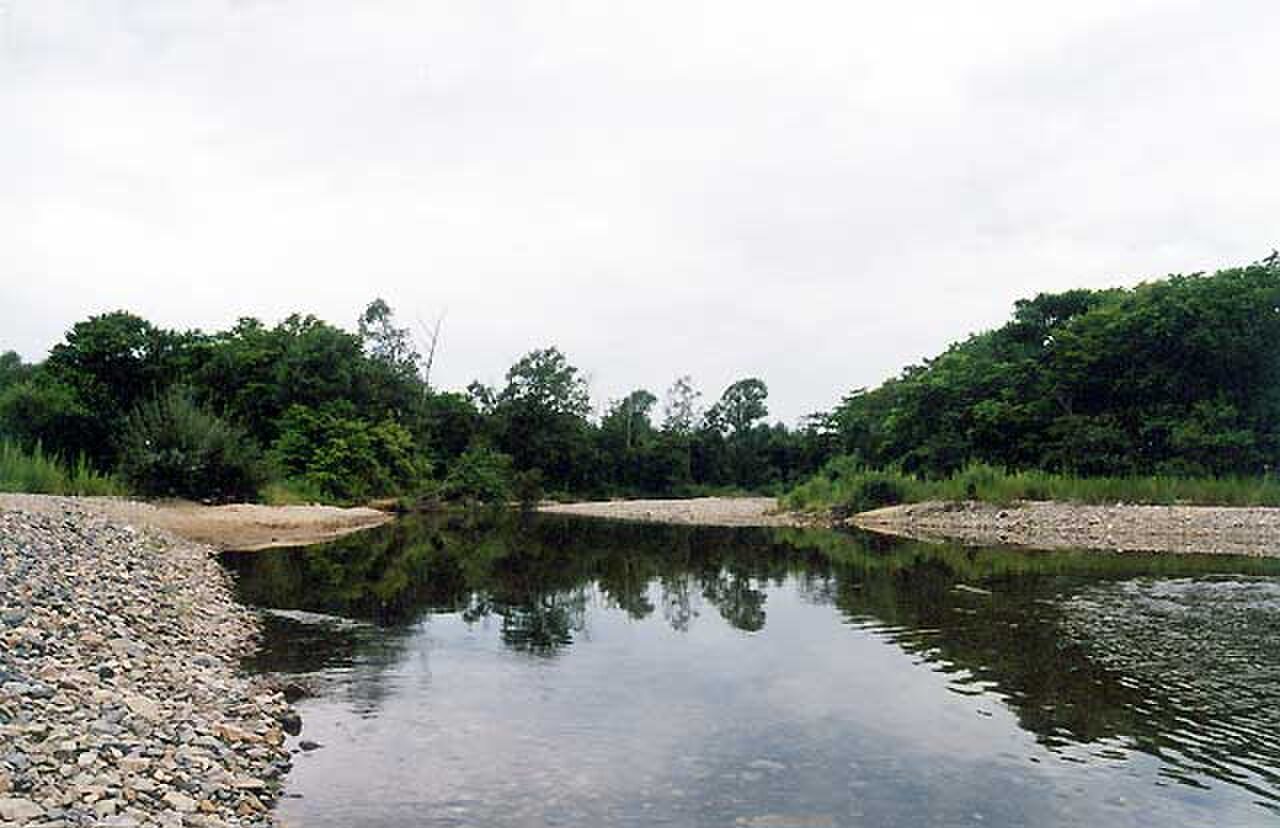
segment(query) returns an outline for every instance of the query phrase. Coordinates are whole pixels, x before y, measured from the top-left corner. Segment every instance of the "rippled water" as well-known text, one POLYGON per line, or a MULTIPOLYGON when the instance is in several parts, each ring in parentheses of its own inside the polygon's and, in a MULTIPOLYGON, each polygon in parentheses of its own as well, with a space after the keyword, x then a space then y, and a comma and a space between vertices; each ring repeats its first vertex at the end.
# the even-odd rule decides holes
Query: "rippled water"
POLYGON ((1271 825, 1280 820, 1280 564, 1246 559, 960 549, 814 531, 693 529, 545 518, 525 520, 410 520, 320 547, 227 557, 243 600, 267 609, 267 641, 250 668, 300 674, 320 692, 301 704, 305 739, 323 746, 298 754, 281 809, 289 824, 308 826, 524 826, 1271 825))

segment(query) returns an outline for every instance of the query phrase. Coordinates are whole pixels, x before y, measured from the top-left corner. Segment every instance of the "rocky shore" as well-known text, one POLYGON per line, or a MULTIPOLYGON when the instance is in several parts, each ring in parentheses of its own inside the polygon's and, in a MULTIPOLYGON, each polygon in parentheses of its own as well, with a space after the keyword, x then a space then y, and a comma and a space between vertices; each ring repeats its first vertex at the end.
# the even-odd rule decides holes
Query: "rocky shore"
POLYGON ((1009 545, 1040 549, 1087 549, 1107 551, 1219 554, 1280 557, 1280 508, 1185 506, 1096 505, 1056 502, 1023 502, 1007 505, 973 502, 928 502, 886 507, 838 519, 826 514, 786 512, 773 498, 732 497, 679 500, 635 500, 543 505, 542 512, 645 522, 718 526, 802 526, 849 527, 914 539, 979 546, 1009 545))
POLYGON ((266 826, 274 823, 270 809, 290 762, 284 739, 301 725, 282 694, 237 672, 238 659, 254 643, 257 627, 253 616, 233 602, 228 579, 207 548, 153 529, 141 529, 104 515, 90 505, 64 498, 18 496, 6 498, 0 510, 0 826, 266 826))
POLYGON ((1069 548, 1122 551, 1280 556, 1280 509, 1196 506, 1092 505, 1050 502, 1023 502, 1006 506, 974 502, 927 502, 878 509, 853 516, 846 523, 860 528, 922 540, 953 541, 971 545, 1012 545, 1043 549, 1069 548))

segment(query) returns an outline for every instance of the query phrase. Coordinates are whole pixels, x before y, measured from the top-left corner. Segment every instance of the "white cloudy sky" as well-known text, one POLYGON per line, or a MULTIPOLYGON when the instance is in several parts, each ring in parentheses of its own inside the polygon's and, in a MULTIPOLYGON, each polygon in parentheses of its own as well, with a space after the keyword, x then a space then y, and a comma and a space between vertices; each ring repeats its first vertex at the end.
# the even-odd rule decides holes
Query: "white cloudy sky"
POLYGON ((406 317, 447 312, 437 377, 445 385, 498 380, 517 355, 556 342, 591 375, 598 400, 689 372, 709 392, 751 373, 770 383, 773 413, 788 419, 831 404, 850 387, 874 383, 972 331, 1002 321, 1014 299, 1043 290, 1132 283, 1143 277, 1252 261, 1279 244, 1280 5, 1273 2, 855 2, 394 0, 0 0, 0 345, 35 359, 86 314, 125 307, 167 326, 216 328, 246 314, 273 320, 300 309, 349 326, 368 299, 381 295, 406 317))

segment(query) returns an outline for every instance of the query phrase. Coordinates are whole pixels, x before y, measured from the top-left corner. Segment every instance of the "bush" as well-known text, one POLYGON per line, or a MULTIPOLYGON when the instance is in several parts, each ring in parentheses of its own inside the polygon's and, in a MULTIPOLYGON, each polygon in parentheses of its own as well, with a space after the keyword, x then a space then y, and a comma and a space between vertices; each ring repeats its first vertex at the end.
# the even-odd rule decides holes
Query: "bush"
POLYGON ((905 482, 895 473, 872 473, 861 476, 850 488, 835 501, 830 510, 833 517, 841 519, 866 511, 883 507, 897 505, 908 500, 910 496, 905 482))
POLYGON ((415 460, 413 438, 407 430, 393 421, 371 422, 355 416, 345 408, 334 406, 318 409, 294 405, 286 412, 280 424, 280 435, 273 444, 271 454, 273 460, 285 476, 306 481, 308 490, 322 493, 328 499, 351 501, 400 493, 424 475, 424 464, 415 460))
POLYGON ((127 417, 121 440, 121 474, 136 492, 147 496, 178 497, 221 502, 254 498, 263 479, 259 451, 245 432, 196 404, 187 392, 174 390, 154 400, 141 405, 127 417))
POLYGON ((536 468, 514 474, 513 494, 523 510, 531 510, 537 507, 544 497, 544 476, 541 470, 536 468))
POLYGON ((508 502, 512 498, 513 477, 513 462, 511 456, 483 447, 472 447, 457 458, 444 481, 441 490, 442 496, 449 500, 477 501, 492 504, 508 502))

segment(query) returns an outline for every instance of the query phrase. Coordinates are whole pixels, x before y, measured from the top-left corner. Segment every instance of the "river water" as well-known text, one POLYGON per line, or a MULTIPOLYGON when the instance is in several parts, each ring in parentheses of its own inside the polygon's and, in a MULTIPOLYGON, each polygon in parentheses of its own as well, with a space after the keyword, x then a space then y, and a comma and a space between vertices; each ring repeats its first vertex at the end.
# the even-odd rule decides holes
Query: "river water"
POLYGON ((1280 824, 1280 560, 961 548, 826 531, 670 527, 551 517, 412 518, 321 546, 226 556, 242 601, 265 610, 266 640, 247 668, 295 675, 317 693, 299 704, 308 751, 299 749, 279 811, 287 824, 312 828, 367 826, 1257 826, 1280 824))

